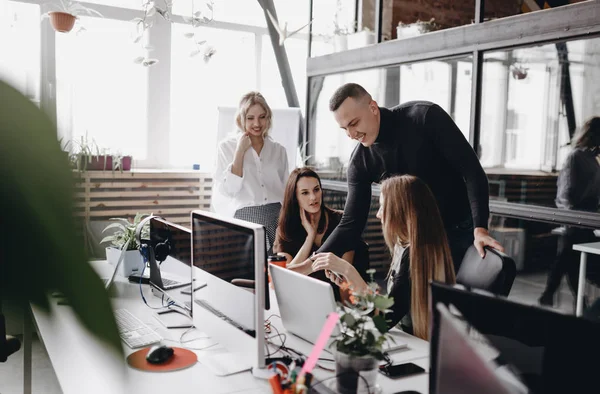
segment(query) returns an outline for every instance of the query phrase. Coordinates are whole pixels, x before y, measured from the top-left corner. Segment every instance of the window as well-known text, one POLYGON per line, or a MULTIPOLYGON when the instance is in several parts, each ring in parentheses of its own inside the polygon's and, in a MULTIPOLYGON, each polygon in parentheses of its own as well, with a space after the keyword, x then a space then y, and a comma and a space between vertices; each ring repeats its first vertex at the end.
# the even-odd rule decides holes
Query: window
POLYGON ((147 102, 148 76, 147 69, 132 62, 139 52, 139 46, 132 43, 131 36, 132 25, 127 22, 102 18, 80 17, 81 22, 87 30, 81 35, 56 33, 56 41, 57 119, 60 133, 68 139, 78 139, 83 136, 94 139, 100 149, 106 149, 113 153, 131 154, 136 161, 145 160, 147 155, 147 102))
POLYGON ((183 35, 189 31, 189 26, 181 24, 172 24, 171 101, 170 160, 172 166, 190 168, 193 163, 200 164, 201 171, 211 171, 214 166, 218 115, 218 106, 237 106, 240 98, 246 92, 257 89, 254 34, 243 32, 202 27, 196 29, 196 33, 213 45, 217 51, 210 61, 205 64, 201 55, 190 57, 192 42, 183 35))
POLYGON ((0 3, 0 53, 0 78, 15 87, 37 104, 40 104, 41 43, 40 10, 38 5, 7 1, 0 3), (18 40, 12 39, 18 36, 18 40))
POLYGON ((568 144, 572 133, 590 117, 598 114, 598 103, 594 96, 598 90, 597 76, 600 70, 595 52, 600 45, 600 39, 591 39, 497 52, 487 53, 484 57, 481 134, 482 163, 485 168, 505 168, 551 172, 560 169, 563 161, 570 150, 568 144))
POLYGON ((372 96, 379 106, 389 108, 408 101, 417 100, 431 101, 439 105, 450 114, 468 140, 469 130, 471 87, 471 57, 466 57, 402 65, 398 66, 311 78, 311 102, 316 102, 314 114, 310 117, 309 130, 309 142, 314 148, 314 161, 324 177, 331 179, 344 179, 346 175, 345 170, 351 154, 357 142, 348 138, 344 131, 340 129, 329 109, 329 100, 337 88, 346 83, 353 82, 362 85, 372 96))
MULTIPOLYGON (((270 37, 266 35, 262 35, 262 54, 261 67, 260 90, 269 100, 269 104, 273 107, 284 108, 288 106, 278 67, 273 50, 270 37)), ((306 101, 306 72, 307 40, 291 38, 285 41, 285 46, 299 102, 301 108, 304 109, 306 101)))

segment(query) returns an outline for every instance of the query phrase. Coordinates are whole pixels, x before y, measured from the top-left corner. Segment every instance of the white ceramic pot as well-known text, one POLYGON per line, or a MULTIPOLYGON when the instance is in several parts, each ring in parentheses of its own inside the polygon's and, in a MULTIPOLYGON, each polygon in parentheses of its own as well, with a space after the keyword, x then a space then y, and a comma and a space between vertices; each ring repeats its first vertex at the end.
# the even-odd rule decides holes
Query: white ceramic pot
MULTIPOLYGON (((125 252, 125 257, 118 269, 117 274, 123 277, 128 277, 133 274, 139 274, 141 271, 144 263, 141 255, 138 250, 130 250, 125 252)), ((113 265, 117 263, 120 256, 121 251, 114 247, 106 247, 106 258, 109 263, 113 265)))

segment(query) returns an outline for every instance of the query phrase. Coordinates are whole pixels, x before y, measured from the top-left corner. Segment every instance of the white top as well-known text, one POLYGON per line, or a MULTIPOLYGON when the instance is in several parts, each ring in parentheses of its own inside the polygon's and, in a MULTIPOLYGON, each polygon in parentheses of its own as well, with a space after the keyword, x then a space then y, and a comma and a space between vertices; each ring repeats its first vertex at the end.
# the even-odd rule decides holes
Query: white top
POLYGON ((239 133, 225 139, 218 144, 217 161, 214 177, 212 205, 215 212, 232 217, 237 209, 249 206, 259 206, 283 201, 285 187, 289 175, 287 155, 285 148, 267 136, 259 156, 251 146, 245 153, 243 163, 243 176, 239 177, 231 172, 231 169, 238 140, 243 134, 239 133))

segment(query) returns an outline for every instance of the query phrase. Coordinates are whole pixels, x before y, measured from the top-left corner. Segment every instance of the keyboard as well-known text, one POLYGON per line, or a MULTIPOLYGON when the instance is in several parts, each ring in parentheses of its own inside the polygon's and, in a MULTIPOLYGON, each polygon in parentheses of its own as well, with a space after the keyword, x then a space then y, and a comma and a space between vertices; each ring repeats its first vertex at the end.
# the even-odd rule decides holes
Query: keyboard
POLYGON ((114 311, 120 337, 129 347, 133 349, 153 344, 161 341, 162 337, 152 329, 132 314, 126 309, 118 309, 114 311))
MULTIPOLYGON (((205 300, 199 299, 195 299, 195 303, 214 314, 214 315, 218 317, 244 332, 256 338, 256 332, 254 329, 250 329, 240 324, 233 320, 223 313, 215 308, 211 305, 205 300)), ((189 305, 189 301, 185 303, 189 305)))

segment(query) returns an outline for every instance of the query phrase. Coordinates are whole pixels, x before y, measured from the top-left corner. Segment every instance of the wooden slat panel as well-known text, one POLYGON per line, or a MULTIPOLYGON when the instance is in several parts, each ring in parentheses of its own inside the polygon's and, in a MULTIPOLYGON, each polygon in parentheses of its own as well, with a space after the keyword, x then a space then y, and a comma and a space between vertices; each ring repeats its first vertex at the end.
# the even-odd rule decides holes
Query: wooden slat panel
POLYGON ((127 191, 92 191, 90 197, 93 198, 117 198, 140 197, 187 197, 192 196, 211 195, 210 190, 207 194, 204 190, 196 190, 192 189, 171 191, 172 190, 158 191, 143 190, 127 191))
POLYGON ((198 198, 196 199, 185 199, 163 200, 129 200, 107 201, 96 202, 94 201, 90 202, 89 205, 92 210, 97 210, 98 208, 102 208, 121 207, 129 205, 137 207, 151 207, 174 206, 188 206, 186 205, 197 206, 202 200, 198 198))
POLYGON ((90 217, 102 217, 109 216, 113 217, 134 216, 137 212, 148 213, 153 213, 157 215, 163 215, 176 214, 183 215, 185 214, 189 215, 192 210, 200 208, 164 208, 156 207, 153 209, 149 209, 146 211, 134 210, 127 208, 109 210, 91 211, 89 214, 90 217))
POLYGON ((129 178, 144 179, 160 178, 162 179, 185 178, 196 178, 201 179, 213 177, 210 173, 194 172, 162 172, 157 170, 155 171, 144 171, 140 172, 136 171, 113 172, 111 171, 87 171, 83 176, 84 179, 110 178, 119 179, 125 179, 129 178))
POLYGON ((130 189, 143 188, 153 187, 157 188, 159 187, 170 188, 176 187, 185 188, 198 188, 200 185, 200 183, 196 184, 191 184, 190 182, 184 181, 174 180, 176 181, 154 181, 142 182, 138 181, 124 182, 90 182, 91 190, 100 188, 107 189, 119 189, 132 188, 130 189))

